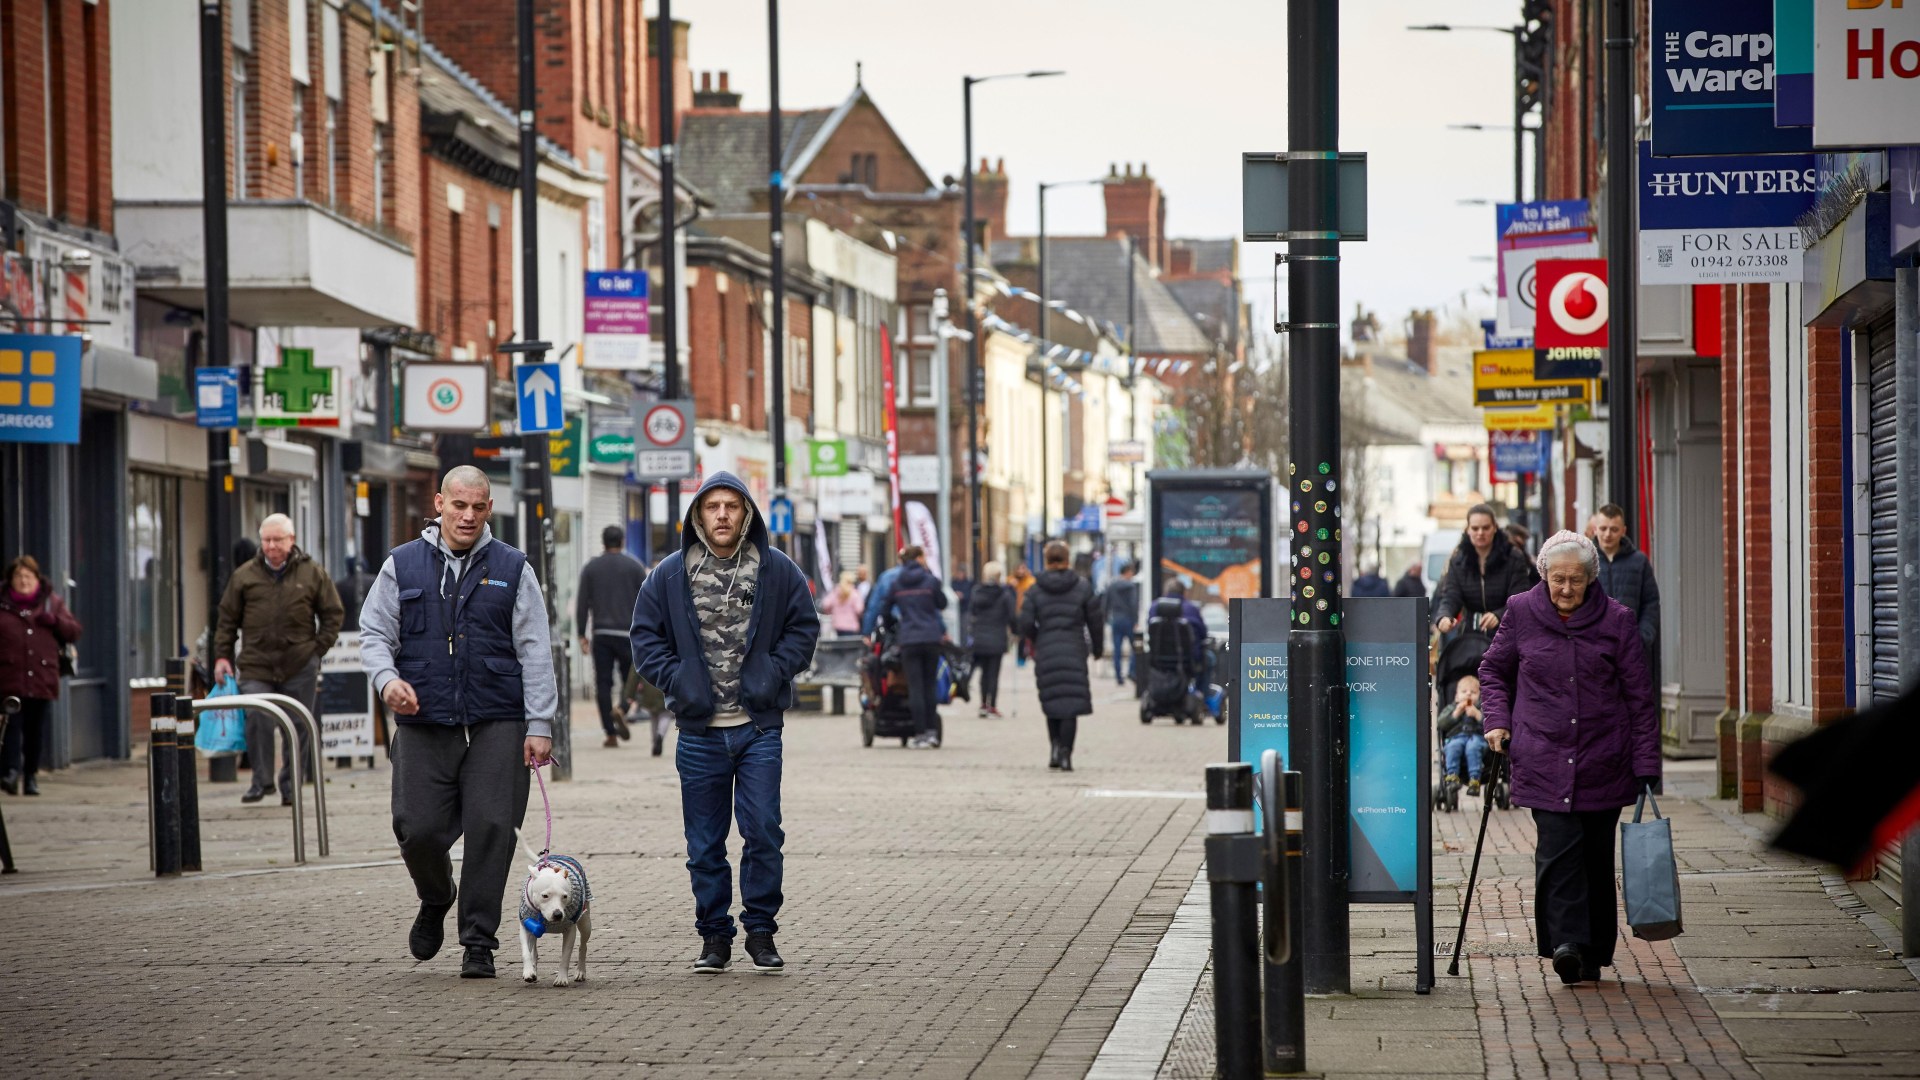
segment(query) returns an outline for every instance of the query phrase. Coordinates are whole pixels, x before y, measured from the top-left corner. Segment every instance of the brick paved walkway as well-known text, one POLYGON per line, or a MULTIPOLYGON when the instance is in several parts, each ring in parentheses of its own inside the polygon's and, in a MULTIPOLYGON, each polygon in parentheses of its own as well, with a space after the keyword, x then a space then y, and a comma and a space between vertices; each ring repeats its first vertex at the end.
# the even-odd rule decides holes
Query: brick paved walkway
MULTIPOLYGON (((1441 976, 1432 996, 1411 993, 1412 919, 1407 908, 1354 908, 1354 996, 1308 1000, 1309 1067, 1325 1076, 1483 1076, 1508 1080, 1543 1077, 1759 1078, 1920 1076, 1920 962, 1894 956, 1895 939, 1830 871, 1764 847, 1765 819, 1745 818, 1704 797, 1711 775, 1698 763, 1670 763, 1669 786, 1676 792, 1660 804, 1674 820, 1688 933, 1675 940, 1651 944, 1626 935, 1602 984, 1564 987, 1534 950, 1532 905, 1533 824, 1527 811, 1493 812, 1468 928, 1461 977, 1441 976)), ((1450 951, 1479 820, 1478 800, 1467 800, 1461 812, 1434 816, 1437 933, 1450 951)), ((1158 1075, 1183 1080, 1212 1076, 1211 975, 1201 981, 1158 1075)))
MULTIPOLYGON (((1151 794, 1199 791, 1205 762, 1224 757, 1225 729, 1139 725, 1130 698, 1113 697, 1083 727, 1073 775, 1051 774, 1030 673, 1019 672, 1020 717, 979 721, 966 706, 948 710, 948 747, 927 753, 860 745, 854 717, 791 716, 787 735, 785 977, 692 975, 692 917, 672 760, 650 758, 639 740, 618 750, 581 746, 575 780, 555 788, 556 847, 584 858, 597 893, 590 982, 567 989, 457 980, 457 949, 419 966, 406 955, 405 934, 416 906, 389 829, 386 768, 329 773, 334 854, 291 871, 286 810, 238 805, 239 786, 203 787, 208 872, 159 883, 147 876, 143 773, 131 766, 81 767, 44 780, 45 797, 3 803, 23 873, 0 882, 0 1062, 34 1062, 36 1074, 143 1077, 243 1075, 782 1077, 1081 1077, 1134 986, 1199 866, 1200 799, 1151 794)), ((517 964, 517 940, 509 940, 498 961, 517 964)))

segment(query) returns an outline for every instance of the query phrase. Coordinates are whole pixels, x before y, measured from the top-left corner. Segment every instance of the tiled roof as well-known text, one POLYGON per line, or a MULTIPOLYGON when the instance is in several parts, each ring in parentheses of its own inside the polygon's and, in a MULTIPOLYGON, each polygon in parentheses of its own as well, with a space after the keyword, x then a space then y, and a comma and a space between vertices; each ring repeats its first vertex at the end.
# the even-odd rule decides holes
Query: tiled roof
MULTIPOLYGON (((754 194, 765 190, 769 183, 767 164, 768 113, 763 112, 693 110, 686 114, 681 125, 677 160, 686 180, 712 199, 717 213, 743 213, 752 211, 754 194)), ((793 163, 837 109, 814 109, 783 112, 782 127, 784 142, 781 167, 791 180, 793 163)))
POLYGON ((1211 278, 1184 278, 1164 282, 1167 288, 1190 314, 1200 321, 1202 329, 1211 337, 1217 339, 1230 339, 1236 319, 1235 313, 1236 301, 1235 288, 1211 278))
MULTIPOLYGON (((1128 325, 1128 294, 1127 241, 1121 238, 1061 237, 1048 239, 1048 297, 1102 322, 1112 323, 1124 334, 1128 325)), ((1135 345, 1136 354, 1199 354, 1211 351, 1211 341, 1173 293, 1156 275, 1144 257, 1134 255, 1135 319, 1140 340, 1135 345)), ((1020 239, 996 241, 990 246, 993 256, 1017 258, 1023 253, 1020 239)))

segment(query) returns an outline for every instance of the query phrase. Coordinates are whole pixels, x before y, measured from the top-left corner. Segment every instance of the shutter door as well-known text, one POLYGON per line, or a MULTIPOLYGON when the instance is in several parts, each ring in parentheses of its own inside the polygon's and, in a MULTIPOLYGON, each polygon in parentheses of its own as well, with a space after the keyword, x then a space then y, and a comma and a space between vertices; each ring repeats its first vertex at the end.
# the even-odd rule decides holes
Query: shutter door
POLYGON ((602 533, 607 525, 618 525, 624 530, 631 530, 632 525, 627 516, 627 501, 624 483, 621 477, 601 474, 591 474, 587 487, 585 529, 587 535, 584 547, 590 556, 599 554, 602 549, 602 533))
MULTIPOLYGON (((1869 390, 1869 553, 1871 572, 1870 639, 1872 645, 1870 703, 1889 701, 1901 695, 1900 665, 1898 525, 1901 503, 1896 445, 1895 336, 1891 318, 1872 324, 1867 331, 1869 390)), ((1880 873, 1897 887, 1901 868, 1898 842, 1877 854, 1880 873)))
POLYGON ((864 523, 858 518, 848 517, 841 520, 833 526, 837 534, 836 569, 841 571, 856 570, 864 563, 863 544, 864 523))

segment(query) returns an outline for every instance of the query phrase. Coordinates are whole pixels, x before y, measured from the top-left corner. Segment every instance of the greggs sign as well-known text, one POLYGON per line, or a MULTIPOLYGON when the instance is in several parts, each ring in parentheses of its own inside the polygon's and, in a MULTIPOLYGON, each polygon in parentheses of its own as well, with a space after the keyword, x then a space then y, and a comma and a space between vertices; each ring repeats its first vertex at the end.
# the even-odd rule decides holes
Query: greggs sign
POLYGON ((1823 148, 1920 144, 1920 16, 1920 0, 1819 0, 1815 7, 1814 145, 1823 148))

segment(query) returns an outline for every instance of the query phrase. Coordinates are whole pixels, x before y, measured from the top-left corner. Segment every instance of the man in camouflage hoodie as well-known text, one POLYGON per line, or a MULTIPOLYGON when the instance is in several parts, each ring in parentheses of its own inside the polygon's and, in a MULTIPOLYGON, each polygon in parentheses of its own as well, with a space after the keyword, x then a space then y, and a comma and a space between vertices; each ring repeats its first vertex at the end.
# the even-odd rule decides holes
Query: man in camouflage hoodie
POLYGON ((701 953, 694 970, 715 975, 728 967, 735 928, 731 913, 732 877, 725 845, 736 810, 743 841, 740 887, 747 952, 760 972, 776 973, 784 966, 773 944, 782 897, 783 842, 779 807, 784 711, 792 705, 792 681, 810 665, 820 626, 805 576, 785 554, 769 545, 767 530, 745 486, 729 472, 709 476, 693 500, 684 523, 681 550, 664 559, 642 586, 631 632, 635 671, 663 692, 680 731, 676 752, 701 953))

